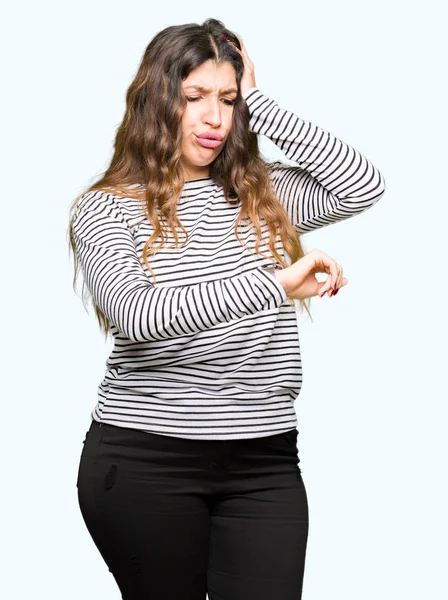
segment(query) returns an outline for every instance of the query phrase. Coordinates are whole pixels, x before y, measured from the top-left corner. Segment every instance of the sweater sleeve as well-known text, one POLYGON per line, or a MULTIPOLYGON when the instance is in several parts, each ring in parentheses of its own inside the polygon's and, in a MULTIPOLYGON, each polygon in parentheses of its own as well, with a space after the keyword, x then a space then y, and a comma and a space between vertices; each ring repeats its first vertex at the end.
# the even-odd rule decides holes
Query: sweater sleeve
POLYGON ((269 164, 272 183, 278 198, 285 208, 292 223, 300 233, 305 233, 357 215, 374 205, 385 194, 385 181, 381 172, 362 154, 327 131, 307 121, 303 120, 290 111, 280 108, 276 102, 262 94, 258 87, 253 87, 243 94, 250 113, 250 130, 255 133, 265 135, 283 151, 286 157, 297 165, 289 166, 278 161, 269 164))
POLYGON ((88 193, 81 197, 73 214, 72 227, 76 253, 87 288, 95 303, 117 329, 129 339, 140 342, 183 336, 208 329, 220 323, 228 322, 262 311, 279 307, 287 297, 282 285, 261 266, 243 275, 185 286, 163 287, 151 283, 143 268, 137 253, 132 233, 114 196, 105 192, 97 191, 88 193))

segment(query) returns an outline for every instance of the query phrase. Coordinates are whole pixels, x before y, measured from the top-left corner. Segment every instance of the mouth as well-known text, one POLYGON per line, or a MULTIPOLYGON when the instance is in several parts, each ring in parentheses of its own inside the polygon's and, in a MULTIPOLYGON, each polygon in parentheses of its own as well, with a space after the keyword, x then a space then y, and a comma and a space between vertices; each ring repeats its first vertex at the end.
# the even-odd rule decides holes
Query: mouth
POLYGON ((196 136, 197 137, 200 139, 213 139, 218 141, 222 141, 223 139, 223 137, 215 132, 213 131, 210 131, 203 133, 196 136))
POLYGON ((222 144, 222 140, 221 136, 208 137, 204 137, 204 133, 202 137, 198 136, 195 135, 196 139, 197 142, 203 147, 210 148, 214 148, 218 147, 222 144))

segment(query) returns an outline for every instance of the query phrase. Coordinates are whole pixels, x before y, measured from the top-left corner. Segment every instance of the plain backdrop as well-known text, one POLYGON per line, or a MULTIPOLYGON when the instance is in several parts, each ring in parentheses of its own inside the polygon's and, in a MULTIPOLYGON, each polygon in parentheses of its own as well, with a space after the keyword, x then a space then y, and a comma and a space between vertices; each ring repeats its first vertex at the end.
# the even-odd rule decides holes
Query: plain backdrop
MULTIPOLYGON (((86 529, 79 510, 75 485, 80 453, 112 343, 103 340, 92 309, 87 314, 72 287, 73 270, 67 243, 68 209, 74 198, 105 170, 111 158, 115 133, 124 113, 125 96, 149 40, 166 26, 217 18, 241 37, 255 66, 256 84, 265 95, 357 148, 384 173, 387 192, 375 207, 356 217, 301 237, 306 252, 318 247, 341 263, 349 283, 335 298, 312 299, 313 324, 304 312, 297 315, 305 381, 295 404, 299 422, 299 455, 310 506, 310 525, 303 600, 397 600, 447 600, 447 398, 446 237, 447 204, 446 31, 441 2, 325 0, 244 5, 241 1, 156 3, 133 1, 9 2, 1 6, 2 118, 2 358, 1 362, 2 572, 0 594, 9 600, 42 597, 47 600, 120 599, 119 590, 86 529)), ((262 155, 272 159, 284 156, 273 143, 260 137, 262 155)))

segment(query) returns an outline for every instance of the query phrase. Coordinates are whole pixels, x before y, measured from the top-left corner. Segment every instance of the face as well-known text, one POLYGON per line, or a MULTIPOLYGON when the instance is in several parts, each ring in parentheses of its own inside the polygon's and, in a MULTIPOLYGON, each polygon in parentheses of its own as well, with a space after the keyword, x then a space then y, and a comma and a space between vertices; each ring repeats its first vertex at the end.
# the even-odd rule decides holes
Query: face
POLYGON ((226 62, 217 65, 213 60, 208 60, 192 72, 182 83, 182 87, 187 100, 187 104, 182 117, 182 165, 184 169, 186 180, 202 178, 209 176, 209 166, 221 152, 231 129, 233 112, 233 105, 237 96, 237 87, 235 70, 230 63, 226 62), (219 138, 218 141, 206 138, 214 135, 219 138))

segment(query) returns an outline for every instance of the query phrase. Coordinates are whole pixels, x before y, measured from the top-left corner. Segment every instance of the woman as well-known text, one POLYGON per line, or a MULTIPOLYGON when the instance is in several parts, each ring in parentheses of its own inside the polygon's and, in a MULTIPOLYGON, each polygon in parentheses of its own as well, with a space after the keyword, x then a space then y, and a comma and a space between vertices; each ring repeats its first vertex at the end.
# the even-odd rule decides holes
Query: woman
POLYGON ((75 279, 79 263, 102 330, 114 336, 114 348, 108 359, 82 452, 77 482, 80 507, 87 528, 126 600, 142 599, 211 600, 297 600, 301 598, 308 530, 308 505, 297 453, 297 420, 293 404, 301 389, 302 374, 294 299, 308 311, 310 297, 335 294, 348 283, 338 262, 317 249, 304 255, 298 235, 353 216, 371 207, 384 193, 384 177, 362 154, 327 132, 280 107, 257 87, 252 63, 240 39, 214 18, 202 23, 169 27, 157 34, 147 47, 137 74, 128 91, 125 116, 116 136, 114 156, 104 176, 74 203, 70 230, 75 259, 75 279), (267 135, 296 166, 261 159, 256 134, 267 135), (326 281, 318 282, 315 273, 328 273, 326 281))

